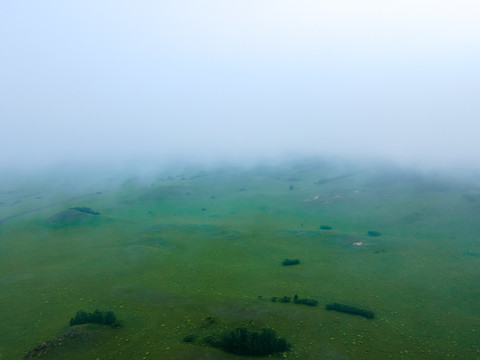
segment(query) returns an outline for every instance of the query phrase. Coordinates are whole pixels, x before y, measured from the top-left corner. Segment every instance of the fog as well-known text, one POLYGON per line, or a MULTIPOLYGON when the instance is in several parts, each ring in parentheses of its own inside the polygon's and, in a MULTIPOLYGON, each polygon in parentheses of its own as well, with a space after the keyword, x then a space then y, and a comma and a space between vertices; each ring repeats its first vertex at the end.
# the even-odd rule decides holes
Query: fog
POLYGON ((102 0, 23 2, 6 0, 0 3, 0 41, 3 47, 0 62, 0 166, 30 168, 58 164, 118 164, 142 161, 169 162, 180 158, 199 161, 255 159, 291 155, 349 156, 390 159, 395 162, 477 166, 480 162, 480 103, 478 99, 480 79, 480 6, 477 1, 461 0, 452 1, 412 0, 393 2, 376 0, 294 1, 279 0, 231 1, 209 0, 122 1, 102 0))

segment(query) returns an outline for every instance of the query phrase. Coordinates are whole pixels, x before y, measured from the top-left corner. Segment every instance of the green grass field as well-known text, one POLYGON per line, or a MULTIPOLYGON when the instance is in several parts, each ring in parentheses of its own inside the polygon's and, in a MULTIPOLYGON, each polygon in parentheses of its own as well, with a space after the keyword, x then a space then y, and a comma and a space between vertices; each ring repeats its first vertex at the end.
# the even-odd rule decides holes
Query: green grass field
POLYGON ((290 351, 272 356, 291 359, 480 359, 480 172, 423 171, 384 166, 306 160, 268 166, 258 166, 245 169, 233 167, 165 171, 153 177, 116 176, 88 184, 80 177, 7 179, 0 184, 0 230, 0 360, 23 359, 40 344, 64 336, 76 311, 112 310, 121 326, 83 325, 79 336, 66 337, 31 359, 125 359, 230 359, 243 358, 203 344, 203 337, 239 327, 253 329, 272 328, 292 345, 290 351), (374 319, 325 310, 325 304, 337 302, 374 311, 374 319), (294 296, 318 300, 318 307, 269 301, 272 297, 294 296), (88 207, 101 213, 98 216, 68 209, 73 207, 88 207), (285 258, 301 260, 298 266, 281 266, 285 258), (190 334, 197 340, 187 343, 182 340, 190 334), (379 231, 381 236, 367 236, 368 231, 379 231), (331 225, 333 230, 321 230, 320 225, 331 225))

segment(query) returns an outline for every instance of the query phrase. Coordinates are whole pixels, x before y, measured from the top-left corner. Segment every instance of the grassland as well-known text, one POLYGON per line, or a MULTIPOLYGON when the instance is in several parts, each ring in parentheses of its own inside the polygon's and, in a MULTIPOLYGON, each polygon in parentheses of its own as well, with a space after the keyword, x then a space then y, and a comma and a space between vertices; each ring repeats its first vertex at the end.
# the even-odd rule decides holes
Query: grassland
POLYGON ((202 337, 237 327, 254 329, 271 328, 293 345, 290 351, 276 356, 289 359, 480 359, 480 176, 478 172, 422 171, 375 164, 361 165, 311 159, 245 169, 229 167, 210 169, 185 168, 165 171, 152 177, 115 176, 106 181, 82 185, 82 176, 64 180, 60 173, 53 179, 7 179, 0 184, 0 230, 0 360, 23 359, 39 344, 62 336, 68 329, 69 321, 80 308, 90 312, 97 309, 114 311, 121 326, 84 325, 80 336, 65 338, 36 359, 232 359, 241 358, 201 344, 202 337), (326 303, 338 302, 374 311, 374 320, 325 310, 326 303), (318 307, 270 302, 272 296, 294 296, 318 300, 318 307), (73 207, 90 207, 101 215, 76 212, 73 207), (298 266, 281 266, 285 258, 301 260, 298 266), (181 340, 190 334, 199 340, 186 343, 181 340), (367 236, 368 231, 379 231, 381 236, 367 236), (332 230, 320 230, 320 225, 331 225, 332 230))

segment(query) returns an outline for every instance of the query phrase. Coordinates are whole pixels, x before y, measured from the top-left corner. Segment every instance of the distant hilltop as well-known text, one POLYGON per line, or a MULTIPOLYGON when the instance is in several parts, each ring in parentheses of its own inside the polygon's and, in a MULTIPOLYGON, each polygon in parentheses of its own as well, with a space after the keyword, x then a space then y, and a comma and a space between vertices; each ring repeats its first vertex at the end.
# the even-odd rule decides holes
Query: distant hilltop
POLYGON ((93 215, 100 215, 100 213, 95 211, 90 208, 86 207, 75 207, 73 208, 69 208, 72 210, 76 210, 85 213, 93 215))

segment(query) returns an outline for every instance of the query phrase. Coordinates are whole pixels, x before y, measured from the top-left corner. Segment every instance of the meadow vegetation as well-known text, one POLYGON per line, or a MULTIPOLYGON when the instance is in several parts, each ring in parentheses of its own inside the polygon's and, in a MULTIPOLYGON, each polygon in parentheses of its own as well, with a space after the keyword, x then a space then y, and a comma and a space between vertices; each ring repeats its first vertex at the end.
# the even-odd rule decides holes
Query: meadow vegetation
POLYGON ((0 184, 0 289, 0 355, 0 359, 24 359, 29 356, 45 359, 214 359, 257 358, 268 353, 291 359, 394 359, 479 358, 478 334, 480 293, 476 289, 480 279, 480 174, 474 171, 416 170, 378 164, 365 164, 308 159, 270 165, 211 168, 179 167, 150 175, 112 174, 103 181, 87 181, 81 175, 68 178, 56 173, 53 179, 8 180, 0 184), (111 312, 80 312, 72 318, 79 309, 107 309, 111 312), (296 266, 281 266, 283 259, 296 262, 296 266), (103 326, 115 324, 117 316, 123 326, 103 326))

